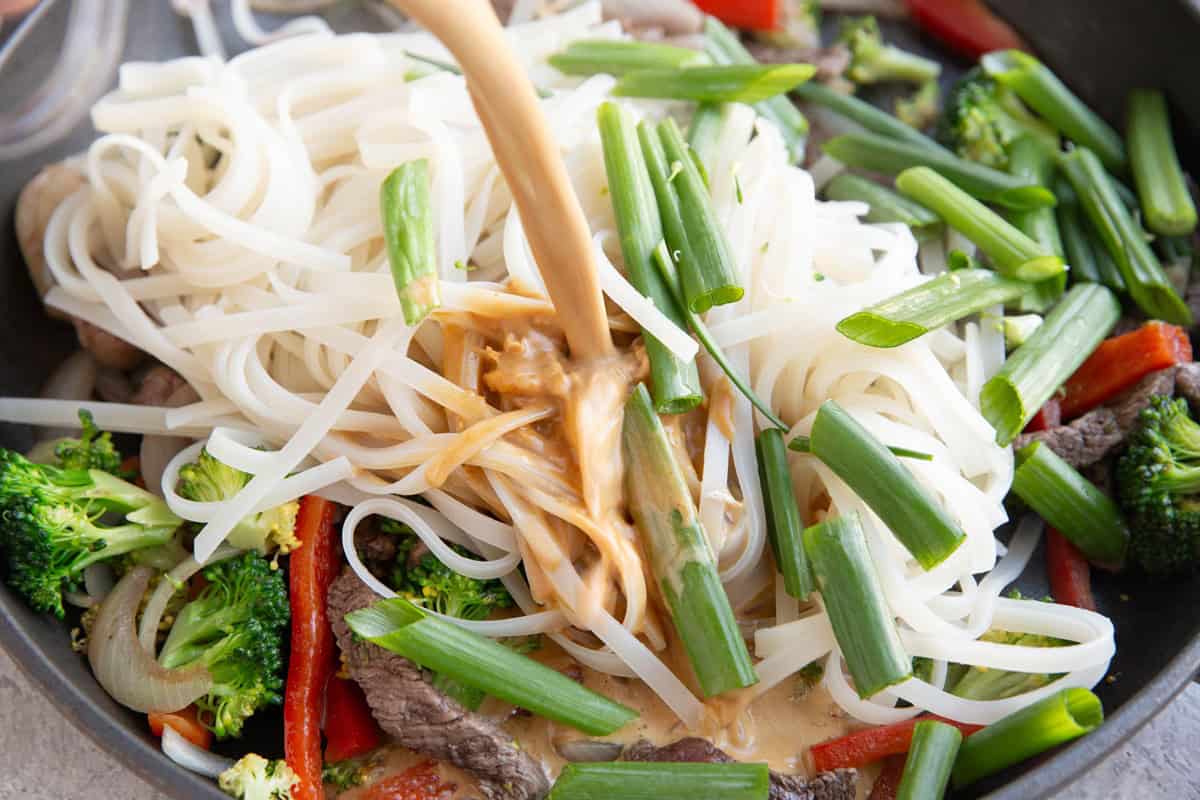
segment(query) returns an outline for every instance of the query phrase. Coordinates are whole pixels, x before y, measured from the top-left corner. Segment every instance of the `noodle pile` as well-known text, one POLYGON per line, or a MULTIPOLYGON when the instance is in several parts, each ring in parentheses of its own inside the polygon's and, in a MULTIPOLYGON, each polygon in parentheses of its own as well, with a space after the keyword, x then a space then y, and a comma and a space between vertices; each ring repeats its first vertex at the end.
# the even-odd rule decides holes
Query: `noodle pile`
MULTIPOLYGON (((708 711, 664 661, 665 640, 630 526, 589 510, 575 465, 546 448, 554 404, 501 402, 477 392, 480 368, 470 354, 513 342, 507 320, 525 319, 552 350, 561 338, 511 199, 460 78, 407 56, 448 57, 427 34, 335 35, 318 32, 279 41, 230 60, 195 58, 122 67, 119 88, 93 108, 100 137, 78 163, 88 183, 59 207, 46 230, 45 254, 56 283, 45 302, 135 344, 185 377, 202 399, 178 410, 62 401, 0 400, 0 419, 66 426, 82 404, 109 430, 208 438, 178 453, 164 472, 162 491, 176 514, 202 525, 195 557, 208 558, 243 515, 315 491, 353 507, 344 525, 345 556, 379 594, 391 594, 359 561, 352 544, 356 525, 373 514, 408 523, 439 559, 468 577, 503 579, 524 615, 463 625, 494 637, 546 633, 589 668, 643 679, 692 730, 700 727, 708 711), (381 180, 398 163, 431 159, 442 309, 415 329, 403 324, 384 250, 378 196, 381 180), (191 503, 174 493, 178 469, 202 448, 255 478, 226 503, 191 503), (450 542, 481 556, 465 559, 450 542)), ((987 318, 886 351, 861 346, 836 333, 835 323, 849 313, 917 284, 938 265, 937 246, 922 253, 906 227, 863 223, 864 204, 818 202, 812 174, 791 165, 780 134, 746 106, 734 106, 727 115, 711 172, 713 198, 733 246, 747 297, 707 314, 712 333, 797 435, 807 433, 820 402, 833 397, 883 441, 935 455, 931 462, 905 462, 967 532, 967 542, 935 569, 925 573, 859 498, 810 455, 790 455, 797 496, 810 523, 826 514, 861 513, 876 566, 909 653, 934 659, 934 682, 913 679, 869 700, 860 700, 846 679, 827 619, 819 608, 806 616, 780 588, 769 556, 754 446, 755 412, 740 394, 724 409, 712 402, 695 471, 701 514, 735 610, 747 621, 755 615, 760 694, 815 660, 828 658, 825 683, 837 703, 862 722, 893 722, 927 710, 967 722, 988 723, 1064 685, 1094 686, 1114 653, 1112 624, 1097 613, 999 595, 1022 571, 1039 539, 1040 523, 1022 522, 1007 549, 996 540, 1014 461, 970 399, 1004 360, 1004 339, 987 318), (1006 700, 978 703, 943 692, 947 662, 1068 675, 1061 683, 1006 700), (1077 645, 1046 649, 975 641, 991 626, 1068 639, 1077 645), (775 610, 762 620, 762 598, 773 596, 775 610)), ((641 325, 684 359, 697 347, 624 279, 595 115, 613 85, 612 78, 564 79, 544 59, 573 39, 623 36, 590 2, 567 13, 509 29, 535 83, 554 92, 543 104, 594 235, 613 331, 628 343, 641 325)), ((685 110, 669 103, 637 102, 628 107, 651 118, 685 110)), ((724 379, 701 357, 710 398, 724 379)))

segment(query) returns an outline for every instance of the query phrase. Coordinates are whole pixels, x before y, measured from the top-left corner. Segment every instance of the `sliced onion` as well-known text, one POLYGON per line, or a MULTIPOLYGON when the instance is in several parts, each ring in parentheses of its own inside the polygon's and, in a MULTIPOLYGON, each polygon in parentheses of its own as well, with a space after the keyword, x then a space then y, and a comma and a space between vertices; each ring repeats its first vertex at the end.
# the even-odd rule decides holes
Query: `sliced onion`
POLYGON ((154 571, 146 567, 136 567, 126 574, 101 606, 100 611, 88 640, 88 659, 97 680, 114 700, 135 711, 167 713, 180 710, 205 694, 213 684, 213 678, 203 666, 170 670, 163 668, 139 642, 135 634, 134 623, 138 606, 154 571))
POLYGON ((159 625, 163 614, 171 598, 183 583, 206 566, 239 554, 241 550, 228 546, 222 545, 205 564, 201 564, 189 555, 159 582, 144 609, 138 632, 138 638, 143 650, 153 654, 159 625))
POLYGON ((169 725, 164 725, 161 746, 163 753, 175 763, 193 772, 215 779, 235 765, 233 760, 213 753, 190 742, 169 725))
POLYGON ((556 747, 559 754, 569 762, 609 762, 617 760, 625 747, 621 743, 608 741, 580 739, 562 743, 556 747))
POLYGON ((147 435, 142 438, 139 456, 141 475, 145 486, 154 488, 162 486, 162 477, 167 465, 175 455, 192 443, 192 439, 180 437, 147 435))
POLYGON ((85 568, 83 572, 84 585, 88 596, 96 602, 103 602, 112 591, 115 583, 115 578, 110 565, 103 563, 94 563, 85 568))

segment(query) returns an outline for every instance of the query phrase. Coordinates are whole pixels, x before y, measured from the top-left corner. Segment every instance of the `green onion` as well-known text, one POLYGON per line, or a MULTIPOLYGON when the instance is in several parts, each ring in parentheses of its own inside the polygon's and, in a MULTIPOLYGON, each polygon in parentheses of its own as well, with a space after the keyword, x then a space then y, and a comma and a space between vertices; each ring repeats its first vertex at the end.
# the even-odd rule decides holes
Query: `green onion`
MULTIPOLYGON (((935 457, 931 454, 899 447, 888 446, 888 450, 898 457, 924 461, 932 461, 935 457)), ((811 438, 807 436, 799 435, 790 440, 788 444, 788 449, 794 452, 805 453, 812 453, 811 438)))
MULTIPOLYGON (((430 66, 439 71, 442 71, 461 76, 463 73, 460 67, 456 64, 420 54, 409 50, 404 50, 403 52, 406 57, 414 61, 430 66)), ((541 87, 534 87, 539 97, 545 99, 553 96, 553 93, 541 87)), ((407 75, 406 80, 411 79, 407 75)))
POLYGON ((587 689, 564 675, 497 642, 435 617, 403 598, 391 598, 348 614, 345 620, 356 635, 404 657, 425 668, 544 717, 576 728, 590 735, 609 735, 639 716, 637 712, 587 689))
POLYGON ((392 171, 381 186, 381 207, 384 235, 392 274, 406 323, 414 326, 440 304, 428 159, 418 159, 404 164, 392 171))
POLYGON ((1130 95, 1128 103, 1127 129, 1130 163, 1147 224, 1153 232, 1169 235, 1190 234, 1197 226, 1197 214, 1173 141, 1165 96, 1160 90, 1136 89, 1130 95))
POLYGON ((924 720, 916 723, 897 794, 895 800, 941 800, 944 796, 956 758, 963 740, 962 732, 954 726, 937 720, 924 720))
POLYGON ((813 454, 836 474, 871 508, 924 569, 932 569, 958 549, 966 535, 900 461, 864 427, 834 401, 826 400, 819 409, 812 427, 811 444, 813 454))
POLYGON ((802 600, 807 598, 812 590, 812 578, 802 539, 803 527, 793 487, 783 433, 779 428, 767 428, 760 433, 757 440, 758 465, 764 494, 768 534, 778 568, 784 579, 784 587, 787 594, 802 600))
POLYGON ((645 121, 639 125, 639 136, 658 202, 666 240, 674 260, 678 263, 686 308, 698 314, 706 312, 713 306, 739 301, 744 293, 735 276, 735 262, 729 245, 711 202, 710 195, 675 122, 669 118, 657 126, 656 133, 645 121))
POLYGON ((831 179, 822 190, 826 199, 834 201, 857 201, 866 203, 871 207, 864 219, 872 223, 886 223, 899 222, 909 227, 918 241, 942 234, 943 227, 942 220, 930 210, 915 202, 872 180, 848 172, 844 172, 831 179))
POLYGON ((828 109, 862 127, 867 131, 893 140, 907 142, 951 157, 952 153, 934 140, 890 114, 872 104, 853 96, 836 91, 816 82, 808 82, 793 90, 799 99, 828 109))
POLYGON ((1055 185, 1055 193, 1061 199, 1057 209, 1059 226, 1063 241, 1064 250, 1074 280, 1101 283, 1118 292, 1125 290, 1125 284, 1116 265, 1104 244, 1099 241, 1079 206, 1077 197, 1066 179, 1060 179, 1055 185))
POLYGON ((709 697, 757 683, 757 677, 724 588, 691 495, 660 420, 652 406, 644 385, 636 386, 625 406, 622 440, 629 505, 653 574, 686 650, 703 694, 709 697))
POLYGON ((831 139, 824 144, 824 152, 848 166, 895 175, 911 167, 925 166, 934 170, 974 197, 1012 209, 1025 209, 1056 205, 1055 197, 1046 188, 983 165, 967 161, 944 150, 936 150, 868 132, 846 134, 831 139))
MULTIPOLYGON (((787 97, 779 95, 755 104, 754 108, 760 116, 776 125, 786 142, 793 161, 798 163, 803 160, 810 126, 808 121, 796 106, 787 97)), ((757 60, 743 45, 737 35, 711 16, 705 21, 706 51, 716 64, 758 64, 757 60)))
POLYGON ((954 788, 960 788, 1091 732, 1103 722, 1103 709, 1098 697, 1087 689, 1069 688, 1050 696, 988 726, 964 740, 954 766, 952 777, 954 788))
POLYGON ((713 165, 719 139, 725 120, 725 110, 727 106, 716 104, 700 104, 694 113, 687 137, 688 144, 692 152, 707 168, 713 165))
POLYGON ((1031 289, 1028 283, 1003 277, 989 270, 963 269, 944 273, 928 281, 846 317, 837 324, 837 330, 848 338, 865 345, 884 348, 899 346, 945 325, 996 305, 1016 300, 1031 289))
POLYGON ((1141 229, 1119 197, 1111 179, 1094 153, 1082 147, 1060 158, 1060 165, 1073 187, 1082 207, 1116 263, 1130 295, 1136 303, 1149 317, 1188 327, 1192 324, 1192 314, 1171 284, 1160 263, 1147 242, 1141 229))
POLYGON ((912 167, 896 177, 896 186, 901 192, 931 209, 980 248, 989 258, 996 270, 1007 277, 1028 281, 1037 281, 1052 278, 1064 272, 1065 265, 1061 257, 1029 237, 999 215, 932 169, 925 167, 912 167))
POLYGON ((894 619, 885 601, 883 591, 868 552, 864 534, 857 513, 831 518, 804 530, 803 540, 836 639, 860 697, 867 698, 888 687, 907 680, 912 674, 912 661, 901 643, 894 619))
POLYGON ((1029 106, 1069 139, 1096 152, 1107 167, 1118 174, 1126 171, 1127 159, 1124 144, 1116 131, 1086 105, 1048 68, 1034 57, 1021 51, 1009 50, 989 53, 981 58, 980 65, 989 76, 1011 89, 1029 106))
POLYGON ((768 65, 731 64, 716 66, 701 66, 682 69, 647 69, 627 73, 619 79, 613 90, 614 95, 628 97, 672 99, 714 103, 735 102, 753 104, 778 95, 785 94, 813 76, 817 70, 810 64, 774 64, 768 65))
POLYGON ((1111 569, 1118 569, 1124 564, 1129 538, 1129 532, 1116 503, 1042 442, 1035 441, 1018 450, 1012 489, 1025 503, 1074 544, 1091 561, 1111 569))
POLYGON ((1009 444, 1024 428, 1041 407, 1094 350, 1115 325, 1121 314, 1120 304, 1110 290, 1097 284, 1079 283, 1067 292, 1025 343, 1012 353, 999 372, 984 385, 980 398, 981 412, 997 432, 996 441, 1003 446, 1009 444))
POLYGON ((549 57, 548 62, 562 73, 577 76, 588 76, 602 73, 621 76, 633 71, 649 69, 675 69, 706 64, 710 62, 705 54, 696 50, 657 43, 623 40, 600 39, 596 40, 577 40, 570 43, 565 50, 549 57))
POLYGON ((654 261, 664 279, 678 299, 689 327, 697 339, 733 384, 770 423, 776 427, 783 429, 789 428, 753 390, 733 367, 699 316, 687 308, 682 301, 682 290, 675 266, 665 244, 661 242, 654 252, 654 261))
POLYGON ((769 767, 765 764, 725 763, 685 763, 612 762, 608 763, 570 763, 564 767, 546 800, 689 800, 767 800, 770 788, 769 767))
MULTIPOLYGON (((1024 136, 1012 143, 1009 148, 1009 172, 1017 177, 1032 180, 1045 187, 1051 188, 1056 170, 1055 154, 1041 142, 1031 136, 1024 136)), ((1010 211, 1004 215, 1015 227, 1050 253, 1063 258, 1065 251, 1055 211, 1052 207, 1018 211, 1010 211)), ((1044 313, 1063 294, 1067 283, 1067 274, 1065 270, 1056 276, 1038 282, 1033 291, 1023 298, 1019 304, 1020 310, 1044 313)))
MULTIPOLYGON (((624 261, 631 283, 669 319, 683 330, 687 330, 687 324, 675 297, 652 262, 653 251, 662 240, 663 233, 654 191, 631 116, 616 104, 604 103, 597 112, 610 194, 613 203, 624 261)), ((642 331, 651 370, 651 384, 656 408, 660 413, 673 414, 683 413, 699 405, 703 398, 696 364, 679 359, 655 337, 642 331)))

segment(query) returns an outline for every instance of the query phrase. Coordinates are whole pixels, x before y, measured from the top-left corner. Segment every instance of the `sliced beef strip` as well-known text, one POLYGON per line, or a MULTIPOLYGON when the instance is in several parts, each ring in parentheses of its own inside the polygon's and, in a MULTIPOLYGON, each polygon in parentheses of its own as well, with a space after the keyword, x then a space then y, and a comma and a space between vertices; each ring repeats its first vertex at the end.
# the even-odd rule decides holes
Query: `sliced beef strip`
POLYGON ((406 748, 455 764, 478 777, 481 791, 488 800, 541 800, 549 790, 549 782, 541 766, 522 750, 516 741, 489 719, 466 710, 442 694, 429 683, 420 668, 407 659, 368 642, 356 639, 343 619, 346 614, 375 602, 379 598, 347 567, 331 586, 328 597, 329 614, 338 645, 348 662, 350 674, 362 688, 374 716, 384 730, 406 748))
POLYGON ((1200 413, 1200 363, 1189 363, 1178 366, 1176 370, 1176 393, 1188 401, 1194 414, 1200 413))
MULTIPOLYGON (((811 779, 771 771, 769 800, 853 800, 856 796, 856 782, 857 774, 855 770, 838 770, 821 773, 811 779)), ((626 748, 623 758, 627 761, 713 763, 732 763, 734 759, 706 739, 695 737, 688 737, 661 747, 656 746, 646 740, 642 740, 626 748)))
POLYGON ((1176 384, 1176 368, 1171 367, 1147 375, 1135 386, 1116 397, 1106 405, 1113 410, 1123 435, 1127 435, 1136 423, 1141 413, 1149 404, 1152 398, 1159 395, 1174 396, 1176 384))

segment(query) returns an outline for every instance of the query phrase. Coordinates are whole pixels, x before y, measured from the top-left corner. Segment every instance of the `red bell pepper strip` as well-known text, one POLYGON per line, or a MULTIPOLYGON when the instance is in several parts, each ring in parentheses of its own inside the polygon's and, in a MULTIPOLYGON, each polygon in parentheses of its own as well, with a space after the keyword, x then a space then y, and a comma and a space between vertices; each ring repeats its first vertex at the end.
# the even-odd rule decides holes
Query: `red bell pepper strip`
POLYGON ((374 784, 367 791, 365 800, 449 800, 456 790, 456 785, 443 782, 436 763, 427 760, 412 767, 399 774, 388 777, 374 784))
POLYGON ((897 756, 890 756, 884 760, 882 769, 872 787, 868 800, 896 800, 906 761, 905 757, 897 756))
POLYGON ((337 540, 333 525, 334 503, 310 494, 301 500, 296 527, 301 546, 289 555, 291 622, 290 656, 284 702, 285 760, 300 778, 292 793, 293 800, 324 800, 320 724, 323 717, 326 685, 336 668, 336 647, 326 609, 327 593, 338 565, 337 540))
POLYGON ((1029 433, 1047 430, 1058 426, 1062 423, 1061 404, 1056 398, 1052 398, 1043 405, 1026 426, 1024 432, 1029 433))
POLYGON ((909 11, 919 26, 933 37, 956 52, 973 60, 988 52, 1009 49, 1029 50, 1028 46, 1013 28, 999 18, 980 0, 905 0, 909 11))
POLYGON ((1063 418, 1070 420, 1105 402, 1134 385, 1148 374, 1181 363, 1191 362, 1193 357, 1191 344, 1187 332, 1180 327, 1157 321, 1152 321, 1131 332, 1104 340, 1099 346, 1065 383, 1061 404, 1063 418))
POLYGON ((190 705, 180 711, 165 713, 152 712, 148 714, 148 722, 152 732, 156 737, 161 737, 166 726, 170 727, 186 740, 199 747, 206 750, 211 748, 213 734, 199 720, 197 709, 194 705, 190 705))
POLYGON ((822 772, 842 768, 857 768, 877 761, 887 756, 906 754, 910 746, 915 724, 921 720, 936 719, 957 727, 966 737, 979 730, 984 726, 965 724, 933 715, 926 714, 909 720, 859 731, 812 746, 809 750, 815 772, 822 772))
POLYGON ((1058 603, 1077 607, 1093 611, 1097 610, 1091 586, 1090 566, 1085 557, 1072 542, 1052 528, 1048 528, 1046 542, 1046 565, 1053 598, 1058 603))
POLYGON ((369 708, 362 690, 355 681, 335 676, 327 684, 326 697, 325 734, 326 738, 325 758, 327 762, 335 762, 358 757, 378 747, 382 739, 382 733, 369 708))
POLYGON ((693 0, 694 4, 702 10, 732 27, 754 30, 773 30, 779 28, 782 21, 781 16, 780 0, 693 0))

